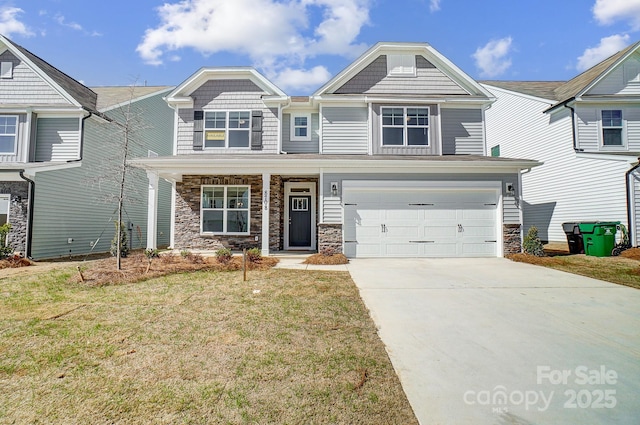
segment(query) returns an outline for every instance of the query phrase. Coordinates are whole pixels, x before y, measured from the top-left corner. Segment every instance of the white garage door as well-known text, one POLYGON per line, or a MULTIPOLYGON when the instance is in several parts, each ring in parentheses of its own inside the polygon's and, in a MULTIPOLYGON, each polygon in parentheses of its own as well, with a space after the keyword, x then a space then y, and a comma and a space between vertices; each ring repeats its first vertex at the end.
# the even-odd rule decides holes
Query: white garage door
POLYGON ((345 189, 343 198, 344 210, 344 242, 345 254, 350 257, 487 257, 496 256, 498 244, 496 227, 498 198, 496 190, 456 190, 395 189, 385 188, 383 189, 345 189))

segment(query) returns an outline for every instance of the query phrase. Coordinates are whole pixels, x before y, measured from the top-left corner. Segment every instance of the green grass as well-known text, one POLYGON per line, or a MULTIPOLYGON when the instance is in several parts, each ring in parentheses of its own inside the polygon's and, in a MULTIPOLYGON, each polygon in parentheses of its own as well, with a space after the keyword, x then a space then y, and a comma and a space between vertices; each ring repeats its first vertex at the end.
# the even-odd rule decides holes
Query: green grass
POLYGON ((302 424, 329 423, 352 424, 413 424, 417 423, 373 324, 347 273, 276 270, 249 273, 249 281, 244 283, 240 272, 198 272, 166 276, 133 284, 91 287, 67 283, 73 269, 38 275, 0 279, 0 423, 31 423, 302 424), (360 385, 363 370, 368 374, 365 383, 360 385))

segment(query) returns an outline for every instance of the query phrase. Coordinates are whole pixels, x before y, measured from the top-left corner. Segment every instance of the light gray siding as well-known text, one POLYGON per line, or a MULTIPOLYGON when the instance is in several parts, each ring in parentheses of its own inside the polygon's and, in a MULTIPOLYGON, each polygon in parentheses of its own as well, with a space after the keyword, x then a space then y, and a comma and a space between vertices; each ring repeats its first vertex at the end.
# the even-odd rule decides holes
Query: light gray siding
POLYGON ((442 148, 444 154, 469 154, 484 155, 484 125, 483 121, 482 110, 478 109, 455 109, 441 108, 442 148))
POLYGON ((388 105, 373 104, 372 109, 372 133, 373 154, 394 155, 436 155, 440 154, 439 134, 437 125, 439 112, 438 105, 432 104, 423 105, 413 104, 403 104, 397 106, 408 107, 414 106, 421 107, 429 107, 429 146, 425 147, 421 146, 382 146, 381 108, 388 105))
POLYGON ((366 107, 326 107, 322 109, 322 153, 327 154, 364 154, 368 153, 368 111, 366 107))
POLYGON ((573 149, 570 110, 566 110, 550 115, 542 113, 553 102, 545 102, 504 90, 488 87, 498 100, 486 112, 486 135, 489 148, 499 144, 502 157, 534 159, 545 163, 541 165, 522 175, 523 195, 521 202, 523 206, 525 233, 533 224, 538 228, 540 236, 543 240, 567 242, 562 227, 562 222, 581 221, 617 221, 626 222, 626 200, 624 176, 629 167, 627 162, 577 156, 573 149))
POLYGON ((194 108, 183 108, 179 109, 177 144, 177 154, 216 153, 276 153, 278 145, 278 129, 279 121, 277 108, 267 108, 261 98, 266 93, 249 80, 212 80, 205 83, 190 95, 194 100, 194 108), (263 150, 252 150, 248 148, 240 149, 203 149, 196 152, 193 148, 193 131, 194 111, 202 110, 259 110, 263 111, 262 134, 263 150))
POLYGON ((633 105, 612 103, 588 107, 582 106, 576 106, 578 144, 578 148, 586 152, 627 151, 636 152, 640 151, 640 107, 633 105), (601 137, 601 110, 622 110, 624 130, 623 135, 626 145, 620 148, 616 147, 603 147, 601 137))
POLYGON ((614 69, 601 81, 585 94, 588 95, 640 95, 640 80, 638 76, 640 72, 640 55, 634 52, 624 63, 620 64, 614 69))
POLYGON ((1 102, 5 104, 26 105, 41 105, 45 104, 68 105, 72 105, 27 65, 7 50, 0 55, 0 62, 13 62, 13 78, 9 79, 3 79, 0 88, 0 96, 1 102))
POLYGON ((39 162, 44 161, 65 161, 79 159, 80 151, 80 140, 81 128, 80 119, 76 118, 38 118, 36 126, 35 149, 35 161, 39 162))
POLYGON ((387 75, 387 55, 382 55, 338 89, 334 93, 341 94, 399 94, 416 96, 423 95, 467 95, 470 94, 422 56, 416 56, 416 77, 400 77, 387 75))
MULTIPOLYGON (((342 210, 341 199, 342 193, 337 197, 331 196, 331 182, 339 182, 339 187, 343 187, 343 180, 365 180, 414 181, 436 182, 467 181, 479 182, 483 181, 492 182, 500 182, 503 192, 505 188, 505 183, 514 183, 517 195, 519 191, 517 186, 518 174, 454 174, 384 174, 356 173, 326 173, 323 178, 323 185, 320 189, 323 196, 323 213, 322 222, 329 224, 342 224, 342 210)), ((520 207, 515 198, 503 193, 503 224, 520 224, 520 207)))
POLYGON ((318 132, 319 128, 319 114, 315 113, 311 114, 311 141, 291 141, 291 114, 284 113, 282 121, 282 151, 289 153, 319 153, 319 136, 318 132))
MULTIPOLYGON (((90 253, 92 243, 98 241, 93 252, 107 252, 115 232, 116 203, 109 199, 117 188, 113 180, 113 164, 119 160, 116 154, 120 151, 120 129, 113 124, 106 124, 94 118, 85 121, 85 136, 82 162, 80 167, 62 170, 39 172, 35 178, 35 199, 32 255, 37 259, 62 257, 90 253), (74 240, 68 243, 69 237, 74 240)), ((145 123, 153 123, 137 130, 132 138, 134 146, 134 156, 147 156, 149 149, 163 155, 170 155, 173 132, 173 112, 159 94, 134 103, 134 107, 145 123)), ((131 168, 128 172, 124 221, 133 223, 132 248, 143 248, 146 243, 148 179, 144 170, 131 168)), ((168 245, 170 232, 170 184, 160 181, 158 201, 158 246, 168 245)), ((121 119, 123 111, 116 109, 106 113, 113 119, 121 119)))
POLYGON ((26 147, 25 139, 27 136, 27 131, 26 114, 5 114, 8 115, 13 115, 18 117, 17 139, 16 144, 16 150, 15 154, 0 154, 0 162, 23 162, 24 154, 24 150, 26 147))

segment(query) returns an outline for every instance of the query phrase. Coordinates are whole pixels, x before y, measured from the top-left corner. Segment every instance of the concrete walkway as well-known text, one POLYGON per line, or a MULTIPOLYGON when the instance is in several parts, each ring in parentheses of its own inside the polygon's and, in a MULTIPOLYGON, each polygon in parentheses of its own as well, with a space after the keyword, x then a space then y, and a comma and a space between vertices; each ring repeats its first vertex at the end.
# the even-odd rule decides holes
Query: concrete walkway
POLYGON ((640 290, 503 259, 415 259, 407 260, 355 259, 347 267, 370 311, 411 404, 421 424, 521 424, 639 424, 640 414, 640 290))
POLYGON ((303 264, 304 261, 309 255, 296 254, 292 255, 282 254, 272 255, 279 259, 279 263, 274 267, 277 268, 306 270, 338 271, 348 271, 347 265, 317 265, 303 264))

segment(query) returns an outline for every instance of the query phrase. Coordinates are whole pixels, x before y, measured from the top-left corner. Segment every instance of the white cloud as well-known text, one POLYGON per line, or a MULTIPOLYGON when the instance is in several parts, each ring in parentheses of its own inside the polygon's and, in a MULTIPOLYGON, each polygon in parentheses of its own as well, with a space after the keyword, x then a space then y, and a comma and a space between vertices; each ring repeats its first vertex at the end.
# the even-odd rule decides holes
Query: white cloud
POLYGON ((300 69, 285 68, 279 71, 277 75, 273 77, 274 83, 283 90, 296 89, 309 91, 318 87, 327 82, 331 77, 330 72, 323 66, 317 66, 308 70, 300 69))
POLYGON ((230 52, 249 56, 255 65, 266 73, 276 76, 281 72, 289 72, 294 69, 318 77, 318 70, 303 70, 306 58, 324 54, 335 54, 353 57, 365 50, 366 46, 355 42, 362 27, 369 22, 369 0, 236 0, 232 2, 227 0, 182 0, 174 3, 167 3, 157 8, 161 23, 155 28, 147 29, 136 51, 147 64, 158 65, 171 58, 171 53, 184 48, 192 48, 205 55, 221 52, 230 52), (321 21, 310 29, 311 13, 322 12, 321 21))
POLYGON ((67 27, 75 30, 82 31, 83 27, 79 24, 75 22, 67 22, 65 17, 61 14, 57 14, 54 18, 56 22, 62 26, 66 26, 67 27))
POLYGON ((27 36, 33 35, 33 33, 29 30, 25 24, 18 19, 18 15, 25 12, 22 9, 14 7, 4 6, 6 7, 0 7, 0 33, 6 36, 10 36, 16 34, 27 36))
POLYGON ((626 35, 614 35, 600 39, 600 44, 594 47, 587 48, 584 52, 578 59, 576 67, 577 71, 584 71, 626 47, 629 43, 630 37, 626 35))
POLYGON ((442 0, 430 0, 430 11, 433 12, 440 10, 440 1, 442 0))
POLYGON ((593 15, 600 24, 607 25, 611 24, 617 21, 626 21, 630 23, 635 30, 640 29, 640 0, 596 0, 595 4, 593 7, 593 15))
POLYGON ((511 59, 507 56, 511 51, 512 39, 510 36, 501 39, 489 41, 485 46, 478 48, 472 56, 475 59, 476 65, 480 70, 483 77, 495 77, 504 73, 511 65, 511 59))

